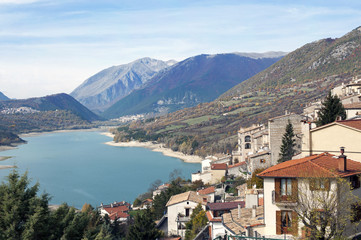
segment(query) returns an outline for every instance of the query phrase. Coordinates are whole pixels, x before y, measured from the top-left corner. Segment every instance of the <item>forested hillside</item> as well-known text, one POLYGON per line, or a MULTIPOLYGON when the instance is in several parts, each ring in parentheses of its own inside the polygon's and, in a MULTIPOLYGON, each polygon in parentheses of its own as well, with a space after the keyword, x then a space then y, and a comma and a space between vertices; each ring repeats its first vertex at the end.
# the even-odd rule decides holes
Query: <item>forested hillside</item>
POLYGON ((115 139, 117 141, 126 141, 131 139, 146 140, 156 140, 175 150, 190 154, 205 155, 219 152, 230 153, 236 146, 236 133, 241 126, 246 127, 258 123, 266 123, 269 118, 284 114, 285 110, 292 112, 300 113, 305 104, 324 97, 330 89, 344 82, 349 81, 351 77, 361 73, 361 36, 360 27, 338 39, 325 39, 308 44, 290 53, 271 67, 231 89, 213 102, 200 104, 195 107, 182 110, 158 118, 132 124, 127 128, 118 129, 115 139))

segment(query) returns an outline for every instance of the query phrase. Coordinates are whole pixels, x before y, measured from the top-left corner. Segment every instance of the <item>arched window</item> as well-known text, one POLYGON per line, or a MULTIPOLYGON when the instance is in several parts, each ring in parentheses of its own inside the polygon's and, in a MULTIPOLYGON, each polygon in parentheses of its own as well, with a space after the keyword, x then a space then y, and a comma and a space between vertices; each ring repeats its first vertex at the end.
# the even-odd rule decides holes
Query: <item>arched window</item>
POLYGON ((234 164, 239 163, 239 162, 238 158, 235 158, 234 160, 234 164))
POLYGON ((246 143, 245 145, 245 149, 251 149, 251 144, 250 143, 246 143))
POLYGON ((249 136, 245 136, 245 142, 251 142, 251 137, 248 135, 249 136))

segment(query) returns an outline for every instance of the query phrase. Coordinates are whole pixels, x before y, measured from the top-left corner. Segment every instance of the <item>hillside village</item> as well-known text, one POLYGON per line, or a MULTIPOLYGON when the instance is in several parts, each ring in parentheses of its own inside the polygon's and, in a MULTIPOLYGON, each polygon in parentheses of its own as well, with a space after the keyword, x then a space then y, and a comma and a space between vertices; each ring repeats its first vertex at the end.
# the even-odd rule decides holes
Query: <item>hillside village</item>
MULTIPOLYGON (((327 201, 331 202, 330 193, 335 194, 338 205, 332 214, 342 218, 341 210, 340 195, 347 187, 340 188, 339 179, 345 181, 355 196, 361 197, 360 179, 361 171, 361 78, 354 77, 349 83, 332 88, 332 94, 339 97, 346 111, 346 120, 340 120, 321 126, 316 125, 322 105, 321 101, 310 103, 305 107, 302 114, 287 112, 283 115, 269 119, 267 125, 255 123, 250 127, 245 128, 241 126, 238 132, 238 146, 233 153, 206 157, 201 164, 201 170, 191 175, 192 183, 183 183, 183 185, 195 185, 201 183, 201 188, 172 195, 166 204, 166 212, 155 222, 164 235, 164 239, 189 239, 187 227, 197 207, 204 210, 207 222, 192 239, 226 239, 226 236, 241 240, 241 236, 275 239, 303 239, 318 232, 322 226, 315 230, 311 228, 312 222, 300 213, 299 209, 305 198, 317 199, 327 193, 327 201), (295 153, 291 160, 279 163, 282 140, 286 127, 290 122, 293 126, 295 153), (252 180, 256 175, 263 180, 261 188, 252 180)), ((131 205, 115 203, 100 207, 102 215, 108 214, 112 220, 128 222, 131 205)), ((160 186, 154 190, 152 198, 146 199, 133 209, 151 208, 156 198, 172 186, 167 183, 160 186)), ((352 227, 348 218, 342 234, 348 236, 361 232, 358 227, 352 227)), ((327 223, 324 227, 325 235, 336 236, 334 225, 327 223)), ((319 211, 327 211, 322 209, 328 204, 314 203, 319 211)), ((315 205, 310 204, 303 212, 314 211, 315 205)), ((329 221, 335 220, 330 215, 329 221)), ((315 221, 321 226, 322 221, 315 221)), ((346 200, 343 204, 351 204, 346 200)))

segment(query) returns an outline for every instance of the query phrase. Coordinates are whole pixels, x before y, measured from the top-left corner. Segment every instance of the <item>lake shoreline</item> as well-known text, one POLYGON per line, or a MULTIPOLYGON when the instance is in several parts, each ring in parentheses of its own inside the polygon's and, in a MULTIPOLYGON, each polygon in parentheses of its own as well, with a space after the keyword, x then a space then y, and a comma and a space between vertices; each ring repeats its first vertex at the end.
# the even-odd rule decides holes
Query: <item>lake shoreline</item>
MULTIPOLYGON (((105 143, 106 144, 111 146, 122 147, 141 147, 149 149, 156 152, 161 152, 163 155, 171 157, 177 158, 187 163, 201 163, 201 162, 203 158, 199 157, 199 156, 183 154, 184 153, 174 151, 168 148, 164 147, 164 145, 162 144, 157 143, 157 144, 150 142, 141 142, 137 141, 123 142, 118 142, 110 141, 105 143)), ((113 138, 114 138, 114 134, 113 134, 109 132, 104 132, 100 134, 113 138)))

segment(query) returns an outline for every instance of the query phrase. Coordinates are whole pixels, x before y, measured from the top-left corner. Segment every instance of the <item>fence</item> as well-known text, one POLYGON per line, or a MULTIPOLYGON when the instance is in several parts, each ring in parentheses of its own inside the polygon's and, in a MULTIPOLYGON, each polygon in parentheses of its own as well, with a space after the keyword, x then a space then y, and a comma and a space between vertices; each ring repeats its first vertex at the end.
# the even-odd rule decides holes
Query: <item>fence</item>
POLYGON ((284 240, 282 239, 267 238, 263 237, 255 237, 239 236, 223 236, 225 237, 220 236, 214 239, 215 240, 284 240))

